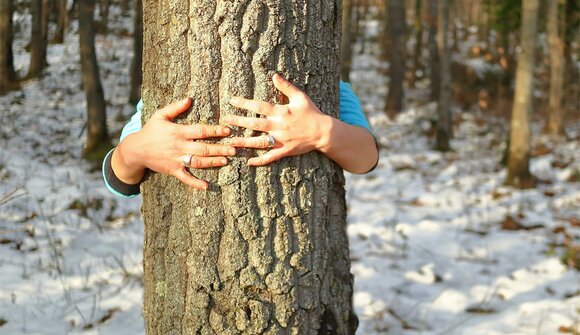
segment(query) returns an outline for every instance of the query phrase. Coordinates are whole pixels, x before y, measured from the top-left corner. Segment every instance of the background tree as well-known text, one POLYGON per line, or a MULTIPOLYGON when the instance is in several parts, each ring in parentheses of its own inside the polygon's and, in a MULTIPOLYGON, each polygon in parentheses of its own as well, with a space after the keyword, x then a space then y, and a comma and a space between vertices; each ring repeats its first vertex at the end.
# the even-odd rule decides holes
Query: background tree
POLYGON ((389 75, 390 79, 388 92, 385 109, 386 114, 392 117, 401 112, 403 108, 403 101, 404 97, 403 84, 406 70, 404 56, 405 41, 404 37, 405 31, 405 11, 404 0, 389 0, 389 5, 387 18, 388 36, 390 40, 389 47, 390 54, 389 75))
POLYGON ((530 146, 530 129, 529 124, 533 98, 532 94, 533 84, 534 57, 536 42, 539 0, 522 0, 521 43, 521 52, 518 58, 517 65, 515 93, 510 128, 510 134, 508 160, 508 173, 506 184, 512 186, 520 188, 526 188, 533 187, 534 183, 534 179, 529 170, 530 146))
POLYGON ((106 106, 103 89, 100 79, 99 68, 96 55, 95 46, 95 29, 94 18, 95 0, 84 0, 79 2, 78 6, 79 14, 79 34, 81 69, 81 74, 83 86, 85 92, 87 105, 87 137, 82 156, 90 160, 100 161, 112 147, 108 135, 106 119, 106 106))
POLYGON ((67 0, 55 0, 55 5, 54 5, 56 21, 57 25, 56 24, 55 34, 53 39, 54 43, 63 43, 66 30, 66 27, 68 23, 67 6, 67 0))
POLYGON ((30 49, 30 64, 27 78, 35 78, 40 76, 47 64, 46 55, 48 40, 49 1, 50 0, 31 0, 32 23, 30 49))
POLYGON ((429 59, 430 77, 431 89, 430 94, 431 100, 438 101, 440 92, 440 74, 439 55, 437 41, 437 11, 437 4, 439 0, 428 0, 429 4, 429 10, 428 21, 429 25, 428 34, 429 59))
POLYGON ((448 32, 449 20, 449 0, 438 0, 438 24, 437 41, 440 69, 440 82, 439 87, 440 91, 438 105, 438 114, 436 130, 436 141, 435 148, 440 151, 446 151, 450 150, 450 146, 449 142, 452 136, 451 103, 451 54, 449 44, 448 32))
POLYGON ((562 101, 564 91, 565 73, 566 66, 565 51, 566 43, 564 42, 565 36, 565 13, 561 10, 566 7, 566 1, 558 1, 554 0, 548 2, 548 20, 547 25, 550 65, 550 83, 548 107, 548 120, 545 127, 546 133, 560 136, 565 134, 563 125, 564 121, 565 111, 562 101))
POLYGON ((352 64, 352 46, 353 42, 352 33, 353 23, 352 16, 353 8, 352 4, 353 0, 343 0, 342 23, 342 33, 341 56, 341 80, 346 82, 350 82, 350 72, 352 64))
POLYGON ((412 63, 410 71, 409 81, 408 83, 409 87, 414 88, 417 79, 418 73, 422 69, 421 64, 421 55, 423 48, 422 42, 424 29, 423 29, 422 6, 422 0, 415 0, 413 28, 414 30, 415 43, 413 51, 412 59, 412 63))
POLYGON ((0 0, 0 95, 4 94, 16 86, 16 74, 14 69, 12 45, 13 43, 13 0, 0 0))
POLYGON ((134 2, 135 10, 133 39, 134 43, 133 47, 134 53, 130 68, 131 84, 129 99, 129 103, 136 105, 141 97, 142 71, 143 34, 143 21, 142 0, 135 0, 134 2))

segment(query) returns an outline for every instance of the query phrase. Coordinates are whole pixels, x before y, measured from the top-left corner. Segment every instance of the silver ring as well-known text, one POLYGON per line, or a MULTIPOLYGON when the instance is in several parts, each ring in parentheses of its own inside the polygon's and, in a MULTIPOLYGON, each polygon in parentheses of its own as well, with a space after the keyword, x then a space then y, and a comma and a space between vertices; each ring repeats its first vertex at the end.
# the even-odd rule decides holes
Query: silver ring
POLYGON ((184 155, 182 156, 181 157, 182 165, 189 168, 191 167, 191 163, 192 155, 184 155))
POLYGON ((273 148, 275 146, 276 140, 272 135, 268 135, 267 137, 268 141, 268 148, 273 148))

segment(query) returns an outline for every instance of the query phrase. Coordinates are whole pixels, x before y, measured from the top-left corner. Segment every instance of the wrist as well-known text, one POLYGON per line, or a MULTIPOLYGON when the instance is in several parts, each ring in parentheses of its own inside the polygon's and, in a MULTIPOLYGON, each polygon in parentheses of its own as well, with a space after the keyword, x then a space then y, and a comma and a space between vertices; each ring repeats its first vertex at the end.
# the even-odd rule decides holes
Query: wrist
POLYGON ((136 184, 140 182, 144 174, 146 167, 144 163, 144 158, 139 150, 140 146, 138 145, 139 141, 135 139, 138 133, 135 133, 127 136, 117 147, 114 151, 111 162, 112 168, 119 179, 125 183, 130 184, 136 184))
POLYGON ((315 146, 317 151, 327 154, 331 151, 332 147, 333 139, 332 141, 334 131, 336 127, 336 119, 330 116, 321 113, 320 120, 316 123, 319 130, 318 138, 315 146))

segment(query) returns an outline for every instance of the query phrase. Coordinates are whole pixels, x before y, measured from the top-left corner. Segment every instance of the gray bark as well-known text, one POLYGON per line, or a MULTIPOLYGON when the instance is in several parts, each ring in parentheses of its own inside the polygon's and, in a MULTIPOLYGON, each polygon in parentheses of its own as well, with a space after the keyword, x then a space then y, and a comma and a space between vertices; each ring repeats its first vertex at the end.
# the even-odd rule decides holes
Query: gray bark
POLYGON ((95 45, 95 30, 94 17, 95 0, 84 0, 79 2, 78 6, 79 14, 79 34, 81 69, 81 74, 83 86, 85 92, 87 105, 87 137, 83 152, 83 156, 89 160, 100 161, 111 147, 108 135, 106 120, 106 106, 103 89, 101 84, 98 64, 96 56, 95 45))
MULTIPOLYGON (((549 97, 548 120, 545 129, 546 133, 560 136, 564 135, 564 125, 565 109, 562 103, 564 87, 566 63, 565 54, 565 44, 564 40, 565 32, 565 14, 560 12, 559 1, 549 1, 548 8, 548 21, 547 26, 550 63, 550 86, 549 97)), ((565 0, 562 7, 565 8, 565 0)))
POLYGON ((388 116, 393 117, 402 111, 404 95, 403 84, 405 76, 405 63, 404 56, 405 40, 404 36, 405 32, 405 9, 403 0, 390 0, 389 5, 387 18, 388 36, 390 40, 389 44, 390 48, 389 75, 390 79, 389 84, 389 89, 385 106, 385 112, 388 116))
POLYGON ((438 105, 438 115, 436 131, 436 140, 435 149, 441 151, 450 151, 450 146, 449 142, 452 136, 451 103, 451 54, 449 44, 448 32, 449 20, 449 0, 438 0, 438 24, 437 41, 439 57, 440 71, 440 82, 439 87, 440 91, 438 105))
MULTIPOLYGON (((318 152, 285 159, 268 167, 250 168, 245 164, 254 151, 242 151, 222 169, 191 170, 194 175, 208 181, 211 185, 208 191, 195 191, 172 177, 153 173, 147 175, 142 187, 145 231, 144 252, 144 313, 147 334, 353 334, 357 323, 351 307, 352 283, 345 217, 345 205, 342 170, 318 152)), ((144 0, 143 123, 158 108, 186 95, 193 98, 192 111, 179 122, 218 124, 221 115, 241 112, 227 104, 231 96, 240 95, 273 102, 286 100, 276 93, 271 83, 271 75, 277 70, 303 89, 323 111, 337 117, 340 46, 340 1, 247 1, 226 2, 210 0, 144 0)))
POLYGON ((532 108, 532 100, 534 57, 536 42, 539 0, 522 0, 521 45, 521 52, 519 56, 517 64, 516 81, 514 101, 512 111, 508 160, 508 173, 506 184, 520 188, 527 188, 534 186, 534 180, 529 171, 530 143, 530 130, 529 121, 532 108))
POLYGON ((16 76, 14 68, 12 47, 13 39, 13 25, 12 21, 13 11, 13 4, 12 0, 0 0, 0 95, 4 94, 16 86, 16 76))

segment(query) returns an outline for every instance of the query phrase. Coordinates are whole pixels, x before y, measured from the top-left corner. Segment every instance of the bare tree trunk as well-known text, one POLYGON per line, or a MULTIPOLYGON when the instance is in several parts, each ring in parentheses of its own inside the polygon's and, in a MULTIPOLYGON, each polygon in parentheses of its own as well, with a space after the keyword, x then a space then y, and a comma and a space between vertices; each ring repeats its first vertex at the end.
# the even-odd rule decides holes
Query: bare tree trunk
POLYGON ((437 6, 438 0, 429 0, 429 28, 428 35, 429 57, 430 76, 431 86, 431 100, 435 101, 439 101, 440 87, 440 74, 439 55, 436 36, 437 36, 437 6))
POLYGON ((352 46, 353 42, 352 35, 351 30, 352 32, 352 0, 343 0, 342 25, 342 35, 341 58, 341 80, 346 82, 350 82, 350 74, 352 63, 352 46))
POLYGON ((98 64, 95 49, 95 29, 94 18, 95 0, 83 0, 78 3, 79 15, 79 33, 80 55, 83 87, 85 91, 87 106, 87 138, 83 152, 83 157, 89 160, 98 161, 102 159, 111 147, 108 135, 106 119, 106 106, 103 89, 101 84, 98 64))
POLYGON ((509 149, 508 160, 508 173, 506 184, 512 186, 520 188, 529 188, 534 186, 534 179, 529 170, 530 144, 530 129, 529 122, 532 106, 533 77, 538 15, 539 0, 522 0, 521 45, 521 52, 518 59, 517 65, 515 93, 511 120, 509 149))
POLYGON ((99 15, 100 19, 98 23, 98 31, 103 34, 106 34, 108 30, 109 11, 110 9, 110 0, 98 0, 99 8, 99 15))
POLYGON ((120 5, 122 13, 125 14, 127 13, 130 7, 130 1, 128 0, 120 0, 120 5))
POLYGON ((49 14, 48 7, 49 0, 32 0, 31 3, 32 21, 31 40, 30 63, 29 70, 27 78, 35 78, 41 76, 42 72, 47 65, 46 57, 48 37, 48 20, 49 14))
MULTIPOLYGON (((285 159, 268 167, 249 168, 246 159, 256 153, 247 151, 223 168, 191 171, 211 184, 209 191, 195 191, 172 177, 151 173, 142 184, 145 232, 144 251, 144 314, 148 334, 354 334, 357 323, 351 308, 352 291, 342 171, 322 154, 314 153, 285 159)), ((156 108, 184 96, 193 97, 192 110, 183 122, 217 123, 221 115, 241 112, 227 104, 231 96, 241 95, 273 102, 286 100, 274 91, 270 79, 274 71, 278 71, 302 88, 322 110, 336 116, 338 105, 341 15, 339 1, 316 1, 258 2, 252 1, 144 0, 143 121, 147 121, 156 108), (170 17, 175 24, 165 24, 170 17)))
POLYGON ((141 97, 142 71, 143 36, 143 17, 142 0, 134 0, 135 7, 134 30, 134 53, 130 68, 131 82, 131 86, 129 98, 129 103, 136 105, 141 97))
POLYGON ((409 80, 409 87, 414 88, 417 79, 417 75, 418 71, 422 70, 421 62, 421 58, 423 34, 422 6, 422 0, 415 0, 415 13, 414 24, 415 38, 416 44, 413 52, 413 56, 409 80))
MULTIPOLYGON (((550 1, 548 5, 548 21, 547 25, 551 74, 550 83, 548 117, 548 121, 544 129, 546 133, 560 136, 564 135, 564 123, 565 109, 562 103, 565 76, 566 62, 564 55, 565 53, 565 14, 560 12, 559 1, 550 1)), ((563 2, 563 9, 567 5, 563 2)))
POLYGON ((389 75, 390 79, 389 84, 389 88, 385 108, 385 112, 389 117, 393 117, 402 111, 403 107, 404 92, 403 87, 403 83, 405 75, 405 64, 403 50, 405 47, 404 36, 405 30, 404 13, 405 9, 403 0, 389 0, 388 19, 387 25, 388 27, 388 37, 390 40, 390 56, 389 75))
POLYGON ((57 25, 53 42, 60 44, 64 43, 64 37, 68 21, 67 4, 67 0, 56 0, 55 6, 56 12, 56 17, 57 25))
POLYGON ((17 87, 17 80, 14 68, 12 47, 13 41, 13 0, 0 0, 0 96, 17 87))
POLYGON ((441 151, 447 151, 451 150, 449 142, 452 137, 451 102, 451 54, 449 44, 448 32, 449 18, 449 0, 438 0, 438 23, 437 42, 439 54, 440 66, 440 90, 438 106, 438 117, 436 131, 436 140, 435 149, 441 151))

